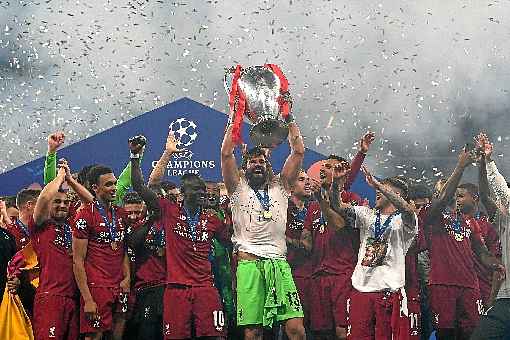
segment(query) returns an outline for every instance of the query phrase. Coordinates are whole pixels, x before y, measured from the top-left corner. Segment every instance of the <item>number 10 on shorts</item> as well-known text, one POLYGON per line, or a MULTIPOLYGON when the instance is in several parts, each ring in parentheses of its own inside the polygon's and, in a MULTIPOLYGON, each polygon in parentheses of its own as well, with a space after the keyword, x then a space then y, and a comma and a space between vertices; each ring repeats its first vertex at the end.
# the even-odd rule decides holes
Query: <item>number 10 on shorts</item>
POLYGON ((223 311, 215 311, 217 310, 213 311, 213 315, 214 325, 217 331, 222 331, 225 324, 224 315, 223 311))

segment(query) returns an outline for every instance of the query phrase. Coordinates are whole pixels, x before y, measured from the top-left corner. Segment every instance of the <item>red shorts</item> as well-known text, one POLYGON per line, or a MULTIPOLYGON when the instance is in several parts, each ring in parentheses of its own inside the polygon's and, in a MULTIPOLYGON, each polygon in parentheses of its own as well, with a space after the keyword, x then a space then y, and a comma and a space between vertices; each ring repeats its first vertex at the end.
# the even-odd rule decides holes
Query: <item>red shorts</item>
POLYGON ((34 301, 34 310, 33 327, 35 339, 40 340, 53 339, 74 340, 79 338, 79 312, 77 300, 68 297, 45 294, 36 294, 34 301))
POLYGON ((80 299, 81 304, 80 309, 80 333, 94 333, 108 331, 112 330, 113 322, 113 314, 125 314, 128 309, 128 294, 123 294, 119 288, 93 287, 89 287, 89 289, 93 299, 97 306, 99 316, 99 320, 88 320, 84 312, 84 301, 82 297, 80 299))
POLYGON ((483 313, 483 305, 478 288, 468 288, 456 286, 438 285, 429 285, 430 297, 430 302, 433 320, 436 329, 453 329, 458 328, 466 331, 473 330, 477 327, 480 319, 480 314, 483 313))
POLYGON ((225 315, 218 291, 214 286, 196 287, 177 285, 168 285, 164 291, 163 330, 165 339, 187 339, 192 337, 192 333, 195 337, 218 337, 226 335, 225 315))
POLYGON ((392 317, 395 304, 399 305, 399 293, 381 292, 376 292, 364 293, 353 289, 347 304, 348 312, 348 317, 347 338, 351 340, 392 340, 392 317))
POLYGON ((310 311, 312 299, 311 295, 312 289, 312 278, 295 277, 294 280, 297 289, 303 310, 304 316, 304 326, 307 327, 310 325, 310 315, 311 311, 310 311))
MULTIPOLYGON (((419 340, 421 332, 421 311, 419 295, 418 293, 407 292, 407 302, 408 316, 407 316, 400 312, 400 306, 394 306, 394 319, 395 325, 393 325, 394 330, 393 332, 394 340, 419 340)), ((402 302, 402 297, 399 293, 399 301, 402 302)))
POLYGON ((322 275, 312 279, 312 283, 311 298, 313 302, 311 306, 311 327, 312 331, 324 331, 335 330, 336 327, 347 327, 347 302, 352 290, 351 275, 322 275))

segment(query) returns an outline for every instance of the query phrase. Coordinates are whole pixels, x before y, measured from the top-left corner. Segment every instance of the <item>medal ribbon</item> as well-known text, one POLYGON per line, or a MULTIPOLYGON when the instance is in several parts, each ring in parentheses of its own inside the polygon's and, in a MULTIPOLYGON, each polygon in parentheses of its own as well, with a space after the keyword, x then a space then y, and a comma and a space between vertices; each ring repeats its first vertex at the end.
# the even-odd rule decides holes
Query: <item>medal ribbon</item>
POLYGON ((270 199, 267 188, 263 191, 255 191, 256 196, 261 204, 265 211, 269 211, 270 209, 270 199))
POLYGON ((153 225, 152 228, 154 237, 153 237, 155 245, 162 248, 166 247, 165 246, 164 233, 164 229, 161 227, 158 231, 158 228, 157 227, 153 225))
POLYGON ((196 242, 197 236, 197 226, 200 219, 201 212, 200 208, 194 216, 190 215, 192 214, 184 207, 183 208, 185 211, 186 215, 186 219, 190 233, 191 233, 193 243, 194 242, 196 242))
POLYGON ((22 222, 18 219, 17 220, 16 218, 15 223, 23 232, 27 237, 30 237, 30 233, 27 226, 22 222))
POLYGON ((381 215, 380 211, 377 211, 375 224, 374 233, 375 238, 378 239, 384 234, 387 229, 393 218, 393 217, 397 215, 397 212, 392 213, 386 220, 384 224, 381 225, 381 215))
POLYGON ((112 221, 111 224, 108 220, 107 215, 103 206, 96 202, 96 206, 98 210, 99 214, 100 214, 105 224, 108 226, 110 235, 110 240, 114 242, 117 240, 116 219, 115 213, 115 209, 111 208, 112 221))
POLYGON ((233 126, 232 131, 232 141, 236 144, 241 144, 242 140, 241 131, 244 114, 246 106, 246 99, 245 95, 241 90, 238 85, 238 81, 241 75, 242 70, 241 65, 237 65, 235 70, 231 88, 229 96, 229 104, 232 116, 233 114, 232 121, 233 126), (236 98, 237 100, 237 106, 236 103, 236 98))
POLYGON ((63 224, 64 237, 64 241, 66 249, 67 249, 71 248, 72 244, 72 232, 71 227, 69 224, 65 223, 66 224, 63 224))

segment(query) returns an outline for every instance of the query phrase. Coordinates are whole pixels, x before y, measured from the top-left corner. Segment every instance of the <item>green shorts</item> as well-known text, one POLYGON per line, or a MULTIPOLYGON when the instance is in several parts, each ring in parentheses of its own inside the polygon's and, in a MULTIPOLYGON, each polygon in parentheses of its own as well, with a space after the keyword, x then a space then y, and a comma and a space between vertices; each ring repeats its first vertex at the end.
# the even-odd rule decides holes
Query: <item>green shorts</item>
POLYGON ((268 328, 272 327, 274 323, 294 318, 303 318, 303 312, 298 293, 291 273, 291 269, 286 260, 280 259, 266 259, 262 260, 243 260, 239 261, 237 269, 237 326, 256 325, 261 325, 268 328))

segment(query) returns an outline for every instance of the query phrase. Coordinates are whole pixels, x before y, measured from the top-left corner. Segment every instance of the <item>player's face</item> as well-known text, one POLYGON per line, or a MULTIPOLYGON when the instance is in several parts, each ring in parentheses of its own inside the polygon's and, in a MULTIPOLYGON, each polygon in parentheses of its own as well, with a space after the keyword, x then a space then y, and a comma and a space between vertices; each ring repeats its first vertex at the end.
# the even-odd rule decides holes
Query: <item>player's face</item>
POLYGON ((473 196, 472 196, 470 192, 463 188, 458 188, 456 191, 456 203, 457 209, 461 211, 463 213, 472 213, 475 207, 475 200, 473 196))
POLYGON ((182 192, 183 197, 185 205, 186 204, 202 206, 206 206, 206 199, 207 195, 205 182, 197 180, 195 181, 191 181, 182 186, 182 192))
POLYGON ((105 202, 113 202, 116 197, 116 186, 117 180, 113 173, 107 173, 109 174, 104 174, 99 177, 98 185, 93 185, 93 188, 98 198, 105 202))
POLYGON ((134 223, 138 221, 144 217, 145 215, 145 205, 142 203, 129 203, 124 205, 124 209, 126 212, 129 223, 134 223))
POLYGON ((246 177, 251 180, 262 181, 266 179, 267 173, 267 162, 265 156, 261 155, 250 158, 247 162, 246 169, 246 177))
POLYGON ((293 186, 293 190, 292 191, 293 195, 294 195, 301 198, 309 198, 312 194, 310 179, 305 171, 301 171, 298 177, 293 186))
POLYGON ((51 206, 50 214, 53 219, 58 220, 63 220, 67 218, 68 216, 70 203, 71 201, 67 195, 66 193, 61 192, 57 192, 53 199, 51 206))
POLYGON ((19 210, 15 207, 10 207, 8 208, 7 209, 7 214, 11 220, 11 221, 15 221, 19 216, 19 210))
POLYGON ((430 203, 430 199, 426 198, 417 198, 419 199, 415 199, 414 202, 415 212, 418 214, 423 207, 430 203))
POLYGON ((214 208, 218 206, 220 202, 220 189, 218 185, 216 184, 208 183, 206 186, 207 196, 207 200, 206 205, 210 208, 214 208))

